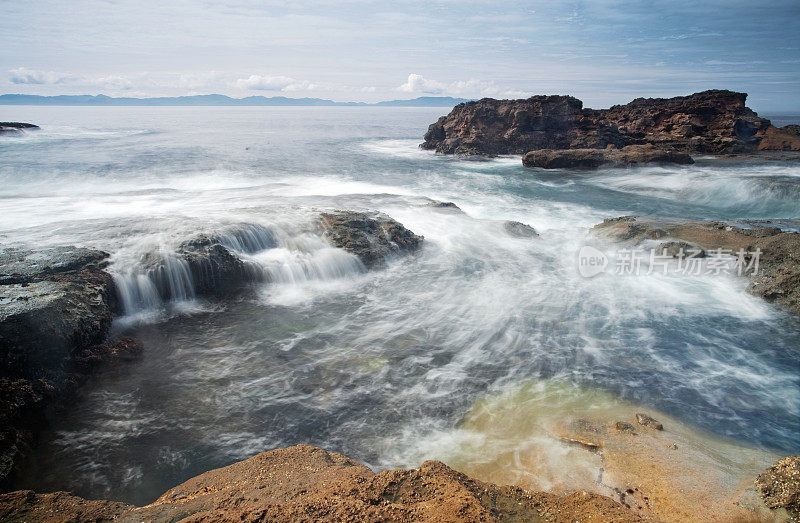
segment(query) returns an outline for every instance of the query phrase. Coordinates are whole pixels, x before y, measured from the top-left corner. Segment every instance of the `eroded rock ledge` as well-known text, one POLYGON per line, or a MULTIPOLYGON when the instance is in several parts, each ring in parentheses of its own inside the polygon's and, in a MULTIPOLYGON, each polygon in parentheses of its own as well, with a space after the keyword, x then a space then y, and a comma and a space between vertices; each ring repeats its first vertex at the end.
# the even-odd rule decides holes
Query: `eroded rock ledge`
POLYGON ((117 306, 113 280, 105 270, 107 254, 93 249, 63 247, 37 251, 6 249, 0 253, 0 483, 12 473, 16 461, 22 455, 45 406, 71 392, 88 374, 93 367, 102 361, 135 353, 139 345, 132 339, 110 341, 106 338, 117 306))
POLYGON ((761 118, 745 105, 746 94, 724 90, 710 90, 690 95, 666 99, 639 98, 627 104, 599 110, 584 108, 582 101, 570 96, 534 96, 528 99, 510 100, 485 99, 459 104, 447 115, 430 125, 421 147, 446 154, 481 155, 525 154, 531 151, 546 149, 560 150, 621 148, 633 145, 650 145, 657 149, 690 154, 738 154, 766 150, 800 151, 800 137, 795 125, 777 129, 767 119, 761 118))
POLYGON ((7 521, 87 521, 246 521, 551 521, 555 522, 592 521, 641 521, 639 517, 623 505, 607 497, 582 491, 563 496, 480 482, 456 471, 437 461, 426 461, 416 470, 392 470, 376 474, 367 467, 338 453, 330 453, 312 446, 298 446, 266 452, 229 466, 204 473, 166 492, 153 503, 142 508, 106 501, 90 501, 64 493, 36 494, 30 491, 19 491, 0 495, 0 519, 7 521))
POLYGON ((564 168, 585 169, 593 169, 604 165, 619 166, 653 163, 667 163, 685 165, 694 163, 693 159, 687 153, 658 148, 648 145, 631 145, 618 149, 611 148, 605 149, 546 149, 530 151, 523 156, 522 162, 525 167, 538 167, 548 169, 564 168))
POLYGON ((768 301, 777 303, 800 314, 800 233, 788 232, 772 225, 769 220, 758 222, 744 222, 698 221, 640 216, 625 216, 606 220, 592 229, 593 234, 630 244, 639 244, 647 240, 676 240, 707 251, 724 249, 736 252, 743 248, 746 252, 762 251, 759 257, 759 271, 752 279, 748 291, 768 301))

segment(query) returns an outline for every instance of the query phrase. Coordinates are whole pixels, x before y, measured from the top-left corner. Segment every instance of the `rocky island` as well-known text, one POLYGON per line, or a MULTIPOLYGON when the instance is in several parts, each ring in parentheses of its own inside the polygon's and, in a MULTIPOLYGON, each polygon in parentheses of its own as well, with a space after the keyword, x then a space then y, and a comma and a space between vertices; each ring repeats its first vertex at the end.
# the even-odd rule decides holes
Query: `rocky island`
POLYGON ((0 135, 17 135, 21 134, 26 130, 32 130, 39 129, 39 126, 30 123, 18 122, 0 122, 0 135))
POLYGON ((664 163, 690 163, 689 154, 743 154, 761 151, 800 151, 800 136, 795 126, 776 128, 745 105, 747 94, 723 90, 710 90, 690 95, 666 99, 640 98, 626 104, 600 110, 585 108, 580 100, 570 96, 534 96, 528 99, 510 100, 485 99, 459 104, 447 115, 430 125, 421 147, 445 154, 494 156, 499 155, 525 155, 524 164, 531 167, 556 168, 570 167, 595 168, 603 164, 664 163))

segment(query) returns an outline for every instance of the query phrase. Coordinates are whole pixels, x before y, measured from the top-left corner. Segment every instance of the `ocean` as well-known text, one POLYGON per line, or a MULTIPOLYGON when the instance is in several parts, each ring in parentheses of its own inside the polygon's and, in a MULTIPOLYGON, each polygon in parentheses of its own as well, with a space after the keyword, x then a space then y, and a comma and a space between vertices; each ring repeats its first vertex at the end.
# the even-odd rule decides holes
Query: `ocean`
MULTIPOLYGON (((436 108, 256 107, 0 107, 0 120, 33 122, 42 130, 0 140, 0 242, 5 246, 83 245, 107 250, 126 312, 114 324, 114 334, 136 336, 145 345, 141 358, 102 368, 67 406, 60 408, 23 467, 15 488, 67 490, 88 498, 111 498, 144 505, 172 486, 202 472, 274 448, 305 442, 343 453, 374 468, 417 467, 422 459, 440 459, 471 469, 470 453, 479 445, 515 450, 545 439, 545 433, 522 432, 500 439, 468 420, 476 407, 489 405, 505 417, 551 417, 561 409, 618 408, 628 405, 661 413, 715 440, 782 454, 800 452, 800 324, 797 317, 746 293, 747 281, 734 275, 614 274, 585 279, 578 273, 577 252, 592 241, 588 229, 607 218, 633 214, 700 219, 790 219, 800 217, 800 164, 700 157, 690 166, 605 169, 596 172, 544 171, 523 168, 519 156, 480 160, 441 156, 417 148, 428 125, 448 111, 436 108), (155 251, 166 253, 199 233, 225 232, 243 224, 270 237, 269 247, 242 254, 270 277, 243 297, 222 302, 199 299, 187 284, 167 303, 154 296, 140 276, 142 256, 155 251), (419 254, 393 259, 384 270, 365 271, 351 255, 330 246, 312 226, 320 212, 332 209, 372 209, 384 212, 426 239, 419 254), (539 232, 539 238, 511 238, 503 228, 507 219, 529 224, 539 232), (454 202, 463 212, 428 205, 433 201, 454 202)), ((535 449, 558 461, 558 451, 544 442, 535 449)))

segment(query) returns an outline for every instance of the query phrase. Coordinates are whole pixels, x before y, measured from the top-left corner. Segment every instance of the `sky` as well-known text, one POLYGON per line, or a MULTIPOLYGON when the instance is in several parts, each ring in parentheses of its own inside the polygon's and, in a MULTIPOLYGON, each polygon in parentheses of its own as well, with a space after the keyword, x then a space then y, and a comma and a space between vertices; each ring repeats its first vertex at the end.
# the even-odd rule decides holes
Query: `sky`
POLYGON ((800 112, 800 1, 681 0, 673 1, 449 1, 333 1, 101 0, 0 0, 0 93, 43 94, 99 94, 140 97, 219 93, 237 97, 252 95, 325 98, 340 101, 374 101, 432 96, 516 98, 537 94, 571 94, 583 100, 586 107, 602 108, 638 97, 675 96, 715 88, 749 92, 748 105, 764 112, 800 112))

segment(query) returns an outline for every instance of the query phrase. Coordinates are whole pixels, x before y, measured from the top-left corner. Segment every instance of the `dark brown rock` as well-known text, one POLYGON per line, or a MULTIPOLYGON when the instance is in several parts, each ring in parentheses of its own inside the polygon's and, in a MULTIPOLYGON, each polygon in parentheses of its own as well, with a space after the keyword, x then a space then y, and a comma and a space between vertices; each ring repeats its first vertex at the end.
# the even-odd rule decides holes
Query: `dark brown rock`
POLYGON ((759 136, 761 139, 757 148, 762 151, 800 151, 800 125, 788 125, 780 128, 769 127, 761 132, 759 136))
POLYGON ((460 104, 429 127, 422 147, 446 154, 479 155, 522 154, 538 149, 604 149, 610 146, 616 149, 631 145, 649 144, 659 149, 689 153, 706 153, 717 154, 754 152, 771 127, 769 120, 761 118, 745 105, 746 94, 723 90, 710 90, 686 96, 664 99, 637 99, 627 104, 600 110, 584 109, 581 101, 569 96, 539 96, 518 100, 502 100, 486 99, 460 104))
POLYGON ((321 214, 319 221, 325 236, 334 245, 347 251, 357 256, 368 269, 383 265, 389 256, 417 250, 421 245, 423 237, 415 234, 396 221, 384 214, 375 212, 336 211, 321 214))
POLYGON ((624 166, 653 163, 666 164, 678 164, 682 165, 694 163, 693 159, 685 153, 667 149, 656 148, 650 145, 631 145, 618 149, 561 149, 557 150, 549 149, 533 150, 524 155, 522 161, 524 166, 551 169, 561 168, 582 169, 593 169, 603 166, 624 166))
POLYGON ((780 460, 756 478, 755 484, 761 491, 762 496, 769 509, 786 509, 795 519, 800 519, 800 456, 790 456, 780 460))
POLYGON ((0 495, 0 518, 6 521, 97 521, 114 519, 121 522, 156 521, 478 521, 608 521, 625 522, 642 520, 632 510, 607 497, 582 491, 563 496, 480 482, 456 471, 437 461, 426 461, 418 469, 385 471, 377 474, 365 466, 342 455, 306 445, 261 453, 247 460, 202 474, 166 492, 153 503, 141 508, 104 501, 87 501, 65 493, 41 494, 23 491, 0 495))
POLYGON ((663 425, 655 419, 646 414, 642 413, 636 413, 636 420, 638 424, 658 430, 663 430, 663 425))

